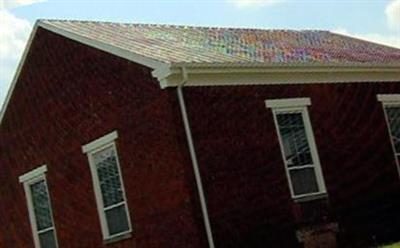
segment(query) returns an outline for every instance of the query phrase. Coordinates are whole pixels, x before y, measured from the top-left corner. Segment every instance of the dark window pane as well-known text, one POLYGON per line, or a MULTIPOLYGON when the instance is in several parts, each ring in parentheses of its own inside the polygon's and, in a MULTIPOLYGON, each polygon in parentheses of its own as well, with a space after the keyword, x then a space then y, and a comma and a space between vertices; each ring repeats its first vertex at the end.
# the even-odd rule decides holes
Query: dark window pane
POLYGON ((54 232, 54 230, 52 230, 39 234, 39 238, 40 246, 42 248, 55 248, 57 247, 56 244, 54 232))
POLYGON ((303 169, 294 169, 290 170, 290 175, 292 183, 294 194, 297 195, 309 193, 318 192, 318 187, 315 174, 313 168, 307 168, 303 169))
POLYGON ((49 227, 53 226, 51 216, 49 199, 46 184, 44 180, 38 182, 31 185, 30 188, 31 188, 32 202, 36 220, 37 228, 39 231, 49 227))
POLYGON ((391 136, 392 136, 395 149, 397 153, 400 153, 400 107, 396 106, 397 107, 386 107, 386 110, 389 123, 390 127, 391 136))
POLYGON ((94 161, 97 169, 104 205, 106 207, 110 206, 123 201, 123 195, 122 190, 117 164, 117 159, 114 148, 110 147, 94 154, 94 161))
POLYGON ((105 212, 110 235, 117 234, 128 230, 129 228, 126 210, 125 208, 125 204, 122 205, 105 211, 105 212))
POLYGON ((287 163, 288 167, 295 166, 308 165, 313 164, 312 160, 309 146, 301 113, 288 113, 284 114, 277 114, 277 120, 282 141, 283 145, 285 158, 287 163))
POLYGON ((279 125, 280 126, 284 127, 287 126, 287 127, 299 125, 297 126, 303 126, 302 114, 300 113, 286 113, 284 114, 279 114, 278 113, 277 118, 279 125))

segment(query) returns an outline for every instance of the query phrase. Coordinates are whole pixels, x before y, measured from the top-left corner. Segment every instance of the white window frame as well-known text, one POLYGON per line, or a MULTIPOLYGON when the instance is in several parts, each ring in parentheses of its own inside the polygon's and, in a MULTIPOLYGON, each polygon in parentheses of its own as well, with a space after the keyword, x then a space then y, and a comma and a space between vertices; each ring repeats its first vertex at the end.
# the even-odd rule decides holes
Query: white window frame
POLYGON ((386 107, 395 106, 396 106, 400 107, 400 94, 378 94, 377 96, 377 100, 381 102, 384 114, 386 124, 392 148, 397 169, 400 178, 400 162, 398 158, 396 157, 400 156, 400 153, 396 152, 395 146, 394 143, 388 116, 387 114, 386 107))
POLYGON ((118 137, 117 130, 110 133, 87 144, 82 146, 82 153, 87 154, 91 173, 96 201, 97 205, 98 213, 100 221, 102 233, 104 241, 109 242, 117 241, 124 238, 128 238, 132 232, 132 227, 130 218, 130 214, 126 198, 125 190, 120 165, 117 148, 115 141, 118 137), (103 198, 100 186, 99 178, 97 170, 96 165, 93 160, 93 154, 110 147, 114 148, 121 187, 123 197, 123 201, 121 202, 105 208, 104 205, 103 198), (125 204, 125 209, 127 216, 127 220, 129 229, 123 232, 111 235, 109 233, 107 221, 105 211, 120 206, 125 204))
POLYGON ((288 98, 286 99, 273 99, 265 101, 266 107, 271 109, 273 113, 273 117, 280 146, 282 157, 285 167, 286 175, 288 179, 290 192, 293 199, 312 199, 319 196, 325 196, 327 193, 324 179, 319 157, 309 116, 307 106, 311 106, 311 102, 310 98, 288 98), (314 165, 310 165, 294 167, 289 168, 286 160, 284 151, 284 147, 277 120, 277 114, 296 113, 296 112, 302 114, 303 121, 307 139, 309 146, 312 159, 314 165), (290 174, 290 170, 295 168, 300 169, 299 167, 304 168, 314 168, 318 188, 318 192, 295 195, 291 178, 290 174))
POLYGON ((39 234, 52 230, 54 233, 56 247, 58 247, 58 241, 53 214, 51 200, 46 177, 45 173, 47 172, 47 165, 43 165, 39 167, 20 176, 18 181, 23 184, 24 189, 27 203, 29 217, 34 240, 34 244, 36 248, 40 248, 39 234), (37 229, 36 216, 34 210, 32 198, 31 185, 43 180, 45 184, 49 202, 50 213, 53 226, 39 231, 37 229))

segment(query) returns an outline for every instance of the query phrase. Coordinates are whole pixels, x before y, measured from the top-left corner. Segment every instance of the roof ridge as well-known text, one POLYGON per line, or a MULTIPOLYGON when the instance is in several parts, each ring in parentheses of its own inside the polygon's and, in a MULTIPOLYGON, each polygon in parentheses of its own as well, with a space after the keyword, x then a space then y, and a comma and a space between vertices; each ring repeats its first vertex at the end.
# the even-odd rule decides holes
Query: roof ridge
POLYGON ((328 30, 316 29, 296 29, 274 28, 266 28, 258 27, 260 28, 244 27, 222 26, 210 26, 190 24, 183 24, 153 23, 131 22, 121 22, 107 21, 87 20, 51 19, 38 19, 38 22, 47 22, 52 23, 52 22, 75 23, 84 23, 107 24, 119 25, 136 26, 160 27, 176 28, 195 29, 220 30, 235 30, 258 31, 269 31, 298 32, 323 32, 332 33, 328 30))
POLYGON ((364 42, 368 43, 372 45, 385 47, 387 49, 394 49, 400 51, 400 48, 399 48, 392 46, 380 43, 379 43, 372 41, 361 38, 360 38, 353 36, 350 34, 347 35, 335 32, 336 31, 329 31, 332 35, 336 35, 347 39, 351 39, 358 42, 364 42))

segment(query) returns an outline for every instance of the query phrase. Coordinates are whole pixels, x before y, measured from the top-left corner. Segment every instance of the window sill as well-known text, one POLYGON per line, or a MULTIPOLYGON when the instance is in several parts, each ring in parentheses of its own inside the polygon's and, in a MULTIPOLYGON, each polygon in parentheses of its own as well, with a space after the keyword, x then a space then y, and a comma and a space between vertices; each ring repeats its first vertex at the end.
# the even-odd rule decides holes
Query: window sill
POLYGON ((294 202, 298 203, 311 201, 316 200, 322 199, 324 198, 328 198, 328 194, 325 192, 321 193, 318 193, 307 195, 296 197, 293 198, 294 202))
POLYGON ((105 244, 109 244, 117 242, 123 240, 127 239, 132 237, 132 235, 131 231, 124 233, 114 236, 110 238, 104 239, 103 242, 105 244))

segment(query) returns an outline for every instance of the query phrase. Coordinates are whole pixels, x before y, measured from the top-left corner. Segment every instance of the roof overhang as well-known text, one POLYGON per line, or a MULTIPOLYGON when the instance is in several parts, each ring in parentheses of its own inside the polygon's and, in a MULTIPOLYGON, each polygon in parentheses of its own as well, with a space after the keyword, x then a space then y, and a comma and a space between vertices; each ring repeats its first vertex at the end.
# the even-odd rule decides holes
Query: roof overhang
POLYGON ((113 45, 100 42, 96 40, 87 38, 51 25, 41 21, 37 21, 34 26, 18 66, 0 113, 0 125, 2 121, 20 73, 23 66, 33 40, 39 27, 86 45, 106 52, 153 69, 152 75, 158 79, 161 88, 172 87, 176 87, 180 85, 184 82, 186 86, 219 86, 252 85, 293 84, 320 83, 374 82, 400 82, 400 63, 389 65, 381 64, 347 64, 342 66, 321 64, 294 64, 290 65, 258 63, 165 63, 143 56, 113 45))
POLYGON ((262 85, 285 84, 333 83, 376 82, 400 82, 400 66, 374 66, 366 65, 362 66, 348 65, 344 66, 324 65, 315 65, 307 66, 295 65, 277 66, 262 64, 241 64, 237 65, 231 64, 214 64, 210 65, 188 64, 175 64, 177 65, 165 66, 158 68, 153 71, 153 76, 158 79, 162 88, 171 87, 175 87, 181 84, 184 79, 182 73, 183 67, 189 76, 185 81, 185 86, 223 86, 246 85, 262 85))
POLYGON ((370 82, 400 81, 400 62, 395 64, 377 64, 357 63, 341 65, 333 64, 324 64, 314 63, 305 65, 300 63, 298 64, 261 63, 257 62, 239 63, 169 63, 161 62, 121 48, 96 40, 87 38, 54 26, 42 21, 38 21, 37 26, 76 41, 153 69, 152 75, 158 79, 161 88, 172 87, 178 86, 183 81, 182 69, 183 67, 190 76, 186 83, 185 81, 185 86, 212 86, 237 85, 289 84, 316 83, 370 82))
POLYGON ((99 40, 92 39, 78 35, 74 33, 51 25, 41 21, 37 21, 37 26, 38 26, 52 32, 65 37, 81 43, 90 46, 117 56, 134 62, 154 69, 159 67, 165 65, 165 63, 143 56, 113 45, 97 41, 99 40))

